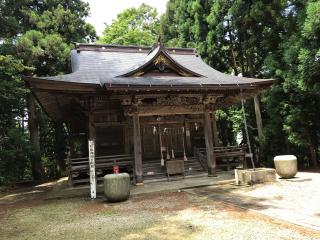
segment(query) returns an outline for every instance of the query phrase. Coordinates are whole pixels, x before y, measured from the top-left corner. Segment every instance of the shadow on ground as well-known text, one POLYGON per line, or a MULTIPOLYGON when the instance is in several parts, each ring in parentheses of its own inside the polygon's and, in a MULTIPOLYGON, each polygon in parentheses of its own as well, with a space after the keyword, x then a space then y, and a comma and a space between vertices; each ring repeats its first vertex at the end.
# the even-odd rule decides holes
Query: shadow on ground
MULTIPOLYGON (((236 186, 231 184, 227 184, 222 186, 212 186, 201 188, 183 190, 189 193, 207 197, 209 199, 216 201, 220 201, 233 204, 243 208, 245 210, 250 209, 259 210, 263 210, 271 208, 275 208, 275 206, 268 204, 271 198, 257 197, 245 196, 234 191, 240 188, 246 189, 244 188, 251 188, 251 186, 236 186)), ((277 196, 273 198, 276 200, 282 199, 282 196, 277 196)))

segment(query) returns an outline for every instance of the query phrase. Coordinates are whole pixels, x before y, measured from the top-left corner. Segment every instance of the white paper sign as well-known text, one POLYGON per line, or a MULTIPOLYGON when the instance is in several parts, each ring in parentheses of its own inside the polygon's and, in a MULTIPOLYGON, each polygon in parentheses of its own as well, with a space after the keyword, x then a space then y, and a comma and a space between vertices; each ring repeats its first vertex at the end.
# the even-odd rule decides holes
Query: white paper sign
POLYGON ((95 166, 95 153, 94 140, 90 140, 88 141, 89 155, 89 160, 90 178, 90 188, 91 198, 96 198, 96 183, 95 166))

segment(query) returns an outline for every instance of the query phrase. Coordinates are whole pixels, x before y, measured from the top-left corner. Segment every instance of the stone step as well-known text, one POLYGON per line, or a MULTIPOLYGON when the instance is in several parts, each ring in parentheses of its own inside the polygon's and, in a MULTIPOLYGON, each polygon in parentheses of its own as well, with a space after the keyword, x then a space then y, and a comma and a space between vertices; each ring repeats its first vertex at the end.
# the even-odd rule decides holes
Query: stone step
MULTIPOLYGON (((160 159, 156 159, 158 160, 148 160, 144 162, 143 163, 143 178, 145 179, 149 179, 166 178, 166 171, 165 167, 163 167, 162 168, 160 159), (148 172, 153 174, 147 174, 148 172)), ((192 157, 188 157, 188 160, 184 162, 185 168, 185 175, 189 175, 198 174, 205 171, 202 167, 200 163, 197 158, 192 157)))

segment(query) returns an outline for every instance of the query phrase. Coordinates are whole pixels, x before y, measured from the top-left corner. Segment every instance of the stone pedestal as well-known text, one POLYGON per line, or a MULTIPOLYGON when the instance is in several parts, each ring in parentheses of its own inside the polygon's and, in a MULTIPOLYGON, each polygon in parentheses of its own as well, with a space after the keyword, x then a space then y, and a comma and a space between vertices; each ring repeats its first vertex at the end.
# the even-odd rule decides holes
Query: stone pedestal
POLYGON ((270 182, 275 182, 276 180, 276 173, 275 169, 267 168, 256 168, 255 170, 251 169, 235 169, 235 177, 236 185, 250 185, 259 183, 270 182))
POLYGON ((297 158, 293 155, 279 155, 281 156, 276 156, 274 159, 275 168, 278 175, 283 178, 290 178, 294 177, 297 173, 297 158))
POLYGON ((108 174, 104 176, 104 194, 106 198, 109 202, 117 202, 124 201, 128 199, 130 194, 130 177, 128 173, 122 173, 118 174, 108 174))

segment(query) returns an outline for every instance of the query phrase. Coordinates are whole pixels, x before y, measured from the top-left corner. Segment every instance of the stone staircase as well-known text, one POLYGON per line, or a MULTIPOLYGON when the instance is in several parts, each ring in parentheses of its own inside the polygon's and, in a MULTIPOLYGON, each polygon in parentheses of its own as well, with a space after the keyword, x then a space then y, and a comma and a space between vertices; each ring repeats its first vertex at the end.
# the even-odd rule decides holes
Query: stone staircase
MULTIPOLYGON (((147 160, 143 162, 143 179, 147 180, 154 179, 166 178, 166 171, 165 167, 162 167, 161 164, 160 159, 156 160, 147 160)), ((200 173, 204 173, 205 171, 201 165, 198 159, 197 159, 193 157, 189 157, 187 161, 184 162, 185 172, 186 176, 190 175, 194 175, 200 173)))

